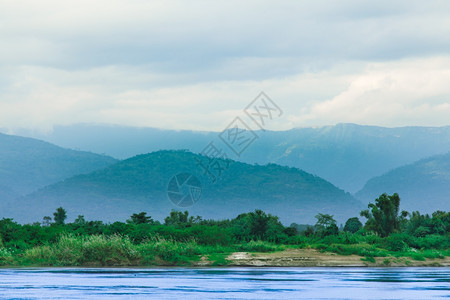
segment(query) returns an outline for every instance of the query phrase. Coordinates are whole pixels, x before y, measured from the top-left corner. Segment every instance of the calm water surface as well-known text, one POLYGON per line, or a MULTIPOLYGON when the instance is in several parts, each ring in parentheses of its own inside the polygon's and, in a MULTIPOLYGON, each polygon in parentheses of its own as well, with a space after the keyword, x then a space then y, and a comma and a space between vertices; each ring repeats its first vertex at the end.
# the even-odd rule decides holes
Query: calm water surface
POLYGON ((421 299, 450 298, 450 268, 280 268, 172 268, 150 269, 97 269, 75 268, 40 268, 36 269, 0 269, 0 298, 7 299, 140 299, 148 298, 167 299, 295 299, 301 298, 314 299, 421 299))

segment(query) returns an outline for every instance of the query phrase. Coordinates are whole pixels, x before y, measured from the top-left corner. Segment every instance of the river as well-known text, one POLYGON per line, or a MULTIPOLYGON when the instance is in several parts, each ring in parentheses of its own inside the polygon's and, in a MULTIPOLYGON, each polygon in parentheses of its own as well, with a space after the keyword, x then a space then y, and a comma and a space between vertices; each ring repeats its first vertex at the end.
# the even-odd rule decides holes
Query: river
POLYGON ((46 268, 24 269, 0 269, 0 298, 7 299, 141 299, 147 298, 164 299, 297 299, 301 298, 314 299, 413 299, 448 298, 450 294, 450 268, 236 268, 159 268, 149 269, 113 268, 46 268))

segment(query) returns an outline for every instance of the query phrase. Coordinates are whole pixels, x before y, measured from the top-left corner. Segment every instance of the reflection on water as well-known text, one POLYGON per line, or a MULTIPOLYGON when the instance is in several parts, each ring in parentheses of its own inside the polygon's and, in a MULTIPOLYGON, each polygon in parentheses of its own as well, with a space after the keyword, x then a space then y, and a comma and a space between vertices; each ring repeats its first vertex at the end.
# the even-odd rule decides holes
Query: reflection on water
POLYGON ((84 299, 88 298, 105 299, 115 299, 130 298, 137 299, 153 297, 160 299, 197 299, 201 298, 214 299, 295 299, 302 298, 321 299, 422 299, 450 297, 450 268, 270 268, 207 268, 117 269, 55 268, 39 268, 37 269, 0 269, 0 298, 5 299, 12 298, 43 299, 84 299))

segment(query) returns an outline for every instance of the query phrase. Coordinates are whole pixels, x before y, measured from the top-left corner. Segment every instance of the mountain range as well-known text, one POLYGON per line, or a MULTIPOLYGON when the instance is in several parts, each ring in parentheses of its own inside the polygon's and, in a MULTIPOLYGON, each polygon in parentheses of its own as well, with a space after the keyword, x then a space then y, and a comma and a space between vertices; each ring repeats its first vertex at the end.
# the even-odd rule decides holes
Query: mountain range
MULTIPOLYGON (((442 154, 450 151, 450 126, 442 127, 408 127, 390 128, 349 124, 338 124, 338 125, 313 128, 300 128, 284 131, 257 131, 258 139, 239 157, 228 151, 230 158, 251 164, 256 163, 260 164, 273 163, 298 168, 323 178, 351 193, 359 191, 369 179, 383 174, 393 169, 433 155, 442 154)), ((93 124, 81 124, 76 125, 55 127, 53 132, 43 135, 34 135, 36 137, 64 147, 106 154, 120 159, 160 150, 186 149, 198 154, 212 141, 225 150, 229 149, 218 137, 219 132, 181 131, 93 124)), ((31 132, 22 132, 26 135, 34 136, 31 132)))
POLYGON ((169 201, 167 190, 174 175, 182 173, 194 174, 202 184, 202 199, 189 208, 190 213, 210 218, 227 218, 243 212, 260 208, 279 216, 284 223, 313 223, 317 212, 333 214, 342 223, 346 217, 358 216, 358 212, 382 193, 400 193, 402 209, 431 213, 435 210, 450 210, 450 127, 417 127, 387 128, 346 124, 316 128, 305 128, 279 132, 257 131, 258 138, 239 158, 227 152, 229 159, 220 161, 231 165, 215 184, 199 167, 198 162, 207 158, 198 153, 212 141, 226 150, 215 132, 174 131, 149 128, 134 128, 91 124, 57 127, 53 133, 46 136, 47 142, 31 138, 0 134, 0 217, 12 217, 21 222, 40 221, 44 215, 51 215, 56 207, 63 206, 68 210, 70 219, 82 214, 88 218, 109 221, 124 220, 134 212, 145 211, 160 220, 173 209, 183 209, 169 201), (50 139, 61 146, 51 145, 50 139))

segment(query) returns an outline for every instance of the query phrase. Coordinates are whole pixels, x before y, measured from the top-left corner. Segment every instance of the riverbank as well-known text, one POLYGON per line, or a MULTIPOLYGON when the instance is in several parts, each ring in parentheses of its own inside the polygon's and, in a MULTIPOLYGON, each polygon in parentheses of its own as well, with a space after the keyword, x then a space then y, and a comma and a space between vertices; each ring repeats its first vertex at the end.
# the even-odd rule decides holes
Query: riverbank
MULTIPOLYGON (((203 267, 230 266, 228 267, 450 267, 450 257, 446 256, 442 258, 426 258, 423 260, 416 260, 410 257, 404 256, 373 257, 371 260, 364 256, 354 255, 341 255, 330 252, 324 252, 314 249, 288 248, 284 250, 271 252, 234 252, 230 254, 222 253, 205 254, 190 257, 189 261, 185 260, 179 263, 157 259, 147 264, 137 260, 125 262, 119 259, 106 265, 98 261, 92 261, 82 264, 64 264, 64 267, 167 267, 180 266, 203 267)), ((3 265, 0 268, 23 267, 46 267, 53 264, 41 261, 42 262, 33 261, 35 263, 3 265)))
MULTIPOLYGON (((450 257, 439 258, 420 260, 415 260, 409 257, 374 257, 372 262, 364 257, 356 255, 339 255, 335 253, 323 252, 313 249, 285 249, 287 250, 268 253, 242 252, 234 252, 226 257, 227 265, 232 266, 276 267, 450 267, 450 257)), ((202 259, 195 264, 198 266, 210 266, 214 264, 214 261, 210 261, 206 257, 202 257, 202 259)))
POLYGON ((450 213, 436 211, 431 217, 414 212, 409 220, 401 217, 401 228, 389 233, 375 231, 372 227, 375 221, 367 222, 368 226, 363 228, 358 218, 350 218, 342 230, 338 228, 332 216, 320 214, 315 217, 319 220, 314 227, 298 228, 294 225, 286 227, 274 216, 257 210, 254 212, 242 214, 231 220, 204 220, 200 217, 189 217, 188 212, 172 211, 164 221, 164 225, 151 219, 145 212, 133 214, 127 222, 104 223, 100 221, 86 221, 82 215, 75 222, 66 224, 60 220, 52 224, 42 225, 38 223, 22 225, 15 222, 11 219, 0 219, 0 266, 11 267, 145 267, 168 266, 270 266, 276 267, 289 266, 307 267, 422 266, 449 266, 450 248, 450 213))
POLYGON ((390 251, 367 244, 325 244, 279 245, 262 241, 255 241, 227 246, 213 245, 201 245, 194 241, 178 242, 172 240, 156 239, 134 244, 128 237, 118 236, 89 236, 81 237, 62 235, 56 243, 31 248, 24 251, 17 251, 0 248, 0 266, 11 267, 128 267, 137 266, 141 267, 162 266, 240 266, 271 267, 384 267, 392 266, 397 267, 427 266, 432 267, 450 267, 450 256, 448 250, 418 250, 410 248, 405 251, 390 251))

